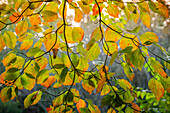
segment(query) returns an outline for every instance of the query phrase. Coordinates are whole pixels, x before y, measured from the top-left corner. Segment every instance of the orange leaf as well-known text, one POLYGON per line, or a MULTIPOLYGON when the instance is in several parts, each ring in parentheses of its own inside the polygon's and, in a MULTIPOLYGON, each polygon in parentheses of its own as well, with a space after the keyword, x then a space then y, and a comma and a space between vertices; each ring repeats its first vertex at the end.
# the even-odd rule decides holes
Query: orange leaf
POLYGON ((46 10, 52 11, 53 12, 57 12, 58 10, 58 3, 55 2, 57 1, 52 2, 54 1, 51 2, 47 5, 46 10))
POLYGON ((150 12, 149 8, 148 3, 144 2, 139 2, 141 3, 138 3, 139 8, 143 11, 146 12, 150 13, 150 12))
POLYGON ((16 24, 16 23, 20 21, 22 17, 20 13, 16 12, 14 12, 9 18, 9 19, 11 22, 16 24))
POLYGON ((158 101, 160 100, 160 97, 161 99, 164 94, 164 89, 161 83, 153 78, 149 80, 148 85, 149 88, 153 93, 158 101))
POLYGON ((161 3, 159 2, 153 2, 155 3, 158 14, 159 14, 164 17, 168 18, 169 16, 169 11, 167 7, 161 3))
POLYGON ((40 18, 38 14, 34 15, 33 15, 29 17, 30 22, 32 25, 32 26, 36 25, 41 24, 41 22, 40 18))
POLYGON ((120 12, 119 11, 119 10, 117 6, 113 4, 109 4, 109 7, 108 5, 107 10, 109 15, 114 17, 115 18, 120 18, 118 16, 120 12))
POLYGON ((42 32, 42 30, 40 26, 38 25, 34 25, 28 28, 29 29, 33 30, 38 33, 42 32))
POLYGON ((27 50, 31 47, 33 43, 33 39, 31 40, 24 40, 20 47, 20 50, 27 50))
POLYGON ((108 113, 116 113, 116 112, 111 106, 107 112, 108 113))
POLYGON ((139 41, 138 38, 135 35, 131 35, 131 34, 125 34, 124 36, 129 37, 129 38, 125 38, 124 37, 120 40, 119 44, 122 49, 125 49, 126 47, 131 46, 133 47, 133 51, 136 50, 138 47, 139 46, 139 41), (129 39, 129 38, 132 38, 132 39, 129 39), (132 40, 133 39, 133 40, 132 40))
POLYGON ((48 88, 56 81, 54 76, 49 76, 47 80, 43 83, 41 85, 47 88, 48 88))
POLYGON ((140 113, 141 111, 140 107, 136 104, 132 102, 131 104, 134 110, 133 109, 134 113, 140 113))
POLYGON ((74 41, 77 42, 81 42, 83 40, 84 34, 84 30, 80 27, 74 27, 72 31, 72 36, 74 41))
POLYGON ((98 83, 97 87, 96 92, 95 94, 99 93, 102 89, 106 81, 106 78, 104 76, 98 83))
POLYGON ((74 21, 76 22, 80 22, 83 17, 83 13, 79 8, 75 8, 75 16, 74 21))
POLYGON ((139 36, 140 40, 142 44, 147 46, 152 44, 154 42, 158 43, 158 37, 155 33, 151 32, 145 32, 144 34, 140 35, 139 36))
POLYGON ((150 21, 150 15, 148 13, 141 11, 140 12, 140 17, 144 25, 146 25, 149 29, 150 27, 150 23, 151 19, 150 21))
POLYGON ((80 108, 86 107, 86 104, 84 100, 80 99, 79 100, 79 101, 76 105, 78 112, 80 113, 80 108))
POLYGON ((40 66, 40 70, 38 71, 40 71, 46 68, 46 67, 48 63, 48 62, 47 58, 43 56, 43 57, 40 58, 42 59, 37 59, 35 60, 38 65, 40 66))
MULTIPOLYGON (((99 14, 99 10, 97 4, 95 4, 92 9, 93 13, 93 17, 94 16, 99 14)), ((102 11, 102 10, 104 6, 104 4, 102 4, 98 3, 100 8, 101 13, 102 11)))
POLYGON ((95 88, 92 86, 86 83, 82 83, 82 86, 90 95, 95 88))

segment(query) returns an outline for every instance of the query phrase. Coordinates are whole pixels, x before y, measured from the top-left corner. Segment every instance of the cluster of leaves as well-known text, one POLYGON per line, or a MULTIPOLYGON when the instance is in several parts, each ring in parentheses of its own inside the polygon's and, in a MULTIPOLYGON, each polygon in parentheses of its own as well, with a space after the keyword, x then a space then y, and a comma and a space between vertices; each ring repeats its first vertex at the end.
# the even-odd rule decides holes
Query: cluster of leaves
POLYGON ((127 80, 114 77, 114 73, 109 71, 109 65, 112 65, 115 60, 122 66, 126 75, 132 82, 135 76, 133 72, 134 67, 141 71, 145 62, 145 67, 152 73, 153 77, 148 83, 149 88, 159 102, 166 90, 170 94, 170 90, 169 77, 164 70, 162 65, 155 58, 148 55, 151 54, 164 61, 166 68, 170 69, 170 61, 167 60, 157 55, 147 48, 153 44, 158 46, 167 55, 169 55, 164 48, 158 45, 158 36, 152 32, 146 32, 140 35, 136 34, 140 31, 140 25, 132 30, 127 30, 122 22, 110 23, 104 19, 102 12, 108 15, 112 18, 119 18, 120 14, 120 11, 124 11, 128 21, 129 19, 133 19, 136 24, 139 18, 142 20, 143 24, 150 28, 150 11, 157 13, 164 17, 169 18, 169 13, 167 7, 162 4, 161 1, 156 2, 150 1, 140 0, 137 2, 124 2, 121 0, 117 1, 107 0, 82 0, 78 1, 66 0, 61 1, 57 0, 18 0, 14 2, 15 8, 11 7, 6 4, 0 4, 0 39, 1 43, 0 48, 1 52, 5 46, 12 50, 3 58, 2 62, 6 69, 0 76, 0 83, 6 86, 1 90, 0 97, 4 103, 18 97, 18 90, 24 90, 22 89, 32 90, 36 84, 41 84, 44 88, 30 94, 25 98, 24 103, 25 108, 35 104, 40 100, 43 92, 55 97, 51 106, 46 110, 50 113, 57 112, 71 112, 75 111, 75 107, 79 112, 85 112, 100 113, 99 108, 90 100, 84 100, 81 98, 78 90, 74 88, 74 85, 79 83, 90 95, 95 89, 95 94, 100 93, 101 96, 104 96, 101 101, 101 106, 103 107, 109 105, 111 106, 107 112, 112 113, 116 110, 121 112, 123 110, 128 113, 135 112, 141 112, 140 107, 135 102, 137 98, 136 94, 131 85, 127 80), (84 31, 81 27, 73 27, 67 23, 67 15, 68 7, 75 10, 74 22, 81 22, 84 14, 92 14, 93 19, 98 18, 98 23, 99 27, 95 28, 90 37, 90 41, 86 45, 83 43, 84 31), (93 68, 89 68, 89 63, 97 59, 102 51, 99 45, 102 45, 105 56, 104 63, 93 68), (49 87, 58 88, 62 86, 70 86, 68 87, 58 95, 50 94, 47 90, 49 87), (15 33, 8 31, 3 32, 5 28, 13 24, 16 24, 15 33), (30 31, 34 31, 37 33, 43 33, 43 37, 38 37, 39 39, 35 43, 34 36, 30 31), (57 29, 48 23, 58 20, 59 18, 63 19, 55 24, 57 24, 57 29), (20 48, 21 52, 14 50, 17 42, 22 42, 20 48), (75 53, 70 45, 70 44, 74 44, 75 53), (107 64, 108 57, 111 57, 110 63, 107 64), (62 55, 57 55, 58 51, 62 51, 62 55), (51 68, 47 69, 47 64, 50 64, 51 68), (43 30, 41 26, 45 26, 47 29, 43 30), (105 31, 102 25, 108 28, 105 31), (41 49, 43 44, 46 50, 41 49), (49 60, 44 56, 49 55, 49 60), (121 49, 117 49, 119 44, 121 49), (114 82, 110 80, 114 78, 114 82), (53 57, 51 54, 52 51, 53 57))

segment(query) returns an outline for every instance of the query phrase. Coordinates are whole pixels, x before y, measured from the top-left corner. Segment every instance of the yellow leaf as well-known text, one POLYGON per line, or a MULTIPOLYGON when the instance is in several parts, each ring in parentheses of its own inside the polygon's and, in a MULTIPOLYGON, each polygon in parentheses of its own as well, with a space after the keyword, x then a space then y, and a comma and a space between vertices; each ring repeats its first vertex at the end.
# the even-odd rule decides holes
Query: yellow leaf
POLYGON ((24 40, 20 47, 20 50, 27 50, 31 47, 33 43, 33 39, 29 40, 24 40))
POLYGON ((74 41, 77 42, 81 42, 83 40, 84 34, 84 30, 80 27, 74 27, 72 31, 72 36, 74 41))
POLYGON ((75 16, 74 21, 76 22, 80 22, 83 17, 83 13, 79 8, 75 8, 75 16))
POLYGON ((121 87, 125 90, 133 90, 132 86, 131 85, 127 80, 123 79, 119 79, 118 82, 121 87))
POLYGON ((148 13, 141 11, 140 12, 140 17, 144 25, 146 25, 149 29, 150 27, 150 23, 151 19, 150 21, 150 15, 148 13))
POLYGON ((0 43, 1 41, 0 48, 0 53, 2 51, 5 46, 5 43, 2 35, 0 33, 0 43))
POLYGON ((117 6, 113 4, 109 4, 109 7, 108 5, 107 10, 109 15, 114 17, 115 18, 119 18, 119 16, 118 16, 120 12, 119 11, 118 7, 117 6))
POLYGON ((157 35, 155 33, 151 32, 145 32, 144 34, 140 35, 139 36, 140 40, 142 44, 147 46, 152 44, 154 42, 158 43, 158 39, 159 39, 157 35))
POLYGON ((4 42, 6 43, 7 47, 11 48, 9 49, 14 49, 17 41, 17 37, 16 36, 13 32, 9 31, 5 31, 4 36, 4 42))

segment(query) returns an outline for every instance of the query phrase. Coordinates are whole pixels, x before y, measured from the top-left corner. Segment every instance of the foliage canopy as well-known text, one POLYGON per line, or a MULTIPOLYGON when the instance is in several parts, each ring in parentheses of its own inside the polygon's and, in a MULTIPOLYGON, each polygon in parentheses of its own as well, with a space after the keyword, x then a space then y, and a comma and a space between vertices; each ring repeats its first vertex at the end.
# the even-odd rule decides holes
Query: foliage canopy
POLYGON ((146 27, 150 28, 150 14, 154 12, 166 18, 169 18, 169 12, 167 7, 163 4, 161 0, 154 2, 151 0, 141 0, 134 2, 125 2, 121 0, 61 0, 13 0, 15 7, 4 3, 0 5, 0 43, 1 41, 0 50, 1 52, 5 46, 10 49, 10 52, 4 56, 2 62, 5 67, 5 71, 0 76, 0 82, 3 86, 0 93, 1 100, 5 103, 16 98, 17 100, 18 90, 32 90, 36 84, 40 84, 43 88, 30 94, 25 98, 24 103, 25 108, 26 108, 39 102, 43 93, 50 95, 55 97, 52 102, 51 106, 47 110, 49 113, 68 112, 70 113, 76 111, 83 113, 85 112, 100 113, 100 110, 91 100, 83 99, 74 85, 79 84, 90 94, 94 92, 103 96, 101 103, 102 108, 108 105, 112 106, 108 109, 107 113, 112 113, 123 110, 128 113, 134 112, 134 113, 143 111, 135 102, 138 101, 138 97, 130 82, 128 81, 133 81, 135 76, 133 69, 138 69, 141 71, 144 65, 153 76, 148 82, 148 85, 158 102, 166 92, 170 93, 170 79, 161 63, 149 55, 151 54, 165 62, 164 65, 167 69, 170 69, 170 61, 157 55, 148 49, 149 46, 156 45, 168 56, 169 56, 168 52, 158 44, 158 36, 153 32, 145 32, 144 34, 138 35, 141 26, 138 26, 132 30, 128 30, 125 28, 123 23, 110 21, 109 18, 120 18, 120 13, 124 12, 126 17, 125 21, 133 19, 136 24, 140 17, 140 19, 146 27), (97 19, 98 27, 94 29, 90 35, 90 41, 86 44, 84 44, 83 40, 85 32, 82 27, 74 27, 67 22, 67 13, 70 9, 74 9, 75 13, 74 21, 79 23, 83 19, 83 15, 91 15, 92 21, 97 19), (115 61, 120 64, 124 70, 124 72, 129 80, 114 78, 115 73, 109 71, 109 67, 115 61), (102 52, 102 51, 106 54, 102 64, 99 64, 92 68, 89 67, 89 63, 96 60, 102 52), (58 88, 62 86, 66 88, 57 95, 51 94, 47 91, 49 87, 58 88), (14 25, 15 32, 5 29, 8 27, 14 25), (37 36, 39 35, 34 36, 35 33, 42 33, 43 37, 37 36), (20 50, 16 50, 16 46, 20 42, 19 46, 20 50), (56 27, 50 24, 52 22, 56 22, 56 27), (58 51, 62 52, 61 55, 57 55, 58 51), (109 63, 107 63, 109 56, 111 58, 109 63), (51 68, 47 68, 48 63, 51 68), (70 46, 74 44, 74 48, 70 46), (101 44, 103 48, 99 48, 101 44), (42 48, 44 44, 45 49, 42 48), (104 15, 110 15, 107 17, 104 15))

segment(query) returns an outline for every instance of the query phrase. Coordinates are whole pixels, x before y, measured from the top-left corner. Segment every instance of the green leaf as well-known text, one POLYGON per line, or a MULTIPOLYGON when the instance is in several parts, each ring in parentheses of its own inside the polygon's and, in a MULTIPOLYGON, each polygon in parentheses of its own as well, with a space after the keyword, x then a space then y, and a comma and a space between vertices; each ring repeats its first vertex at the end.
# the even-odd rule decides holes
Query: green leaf
POLYGON ((85 107, 84 108, 80 108, 81 113, 91 113, 89 109, 85 107))
POLYGON ((123 95, 123 98, 125 103, 129 103, 133 102, 134 98, 130 92, 130 90, 126 91, 123 95))
POLYGON ((66 75, 67 75, 68 71, 68 67, 65 67, 62 71, 60 75, 59 83, 61 84, 64 83, 66 75))
POLYGON ((16 79, 16 77, 17 79, 20 74, 20 71, 19 70, 21 69, 15 68, 11 68, 6 72, 5 79, 6 80, 7 80, 11 81, 16 79))
POLYGON ((38 74, 36 78, 37 82, 37 84, 41 84, 41 83, 45 82, 45 81, 48 77, 49 76, 49 72, 48 69, 45 69, 41 70, 38 74))
POLYGON ((16 45, 17 39, 16 35, 12 32, 10 31, 5 31, 4 36, 4 42, 6 43, 7 47, 11 48, 9 49, 14 49, 16 45))
POLYGON ((58 18, 58 14, 55 12, 49 10, 45 10, 41 12, 42 14, 43 20, 46 22, 51 22, 57 19, 58 18))
POLYGON ((137 34, 140 30, 140 25, 136 27, 132 30, 125 30, 132 33, 136 33, 137 34))
POLYGON ((27 56, 30 57, 31 57, 37 54, 40 50, 40 48, 36 47, 35 48, 31 48, 27 53, 27 56))
POLYGON ((78 55, 74 54, 71 54, 71 59, 74 66, 75 66, 76 68, 79 63, 79 59, 78 55))
POLYGON ((98 43, 95 43, 90 49, 87 53, 86 57, 91 61, 95 59, 97 59, 100 54, 100 49, 98 43))
POLYGON ((55 64, 53 67, 57 69, 60 69, 65 67, 65 64, 55 64))
POLYGON ((108 95, 107 95, 103 97, 101 101, 101 106, 102 108, 105 107, 105 106, 110 104, 111 102, 112 100, 113 102, 114 96, 108 95))
POLYGON ((133 48, 132 46, 127 46, 126 48, 119 51, 119 53, 131 53, 133 48))
POLYGON ((6 87, 2 89, 0 93, 0 97, 3 103, 5 103, 9 101, 11 99, 12 95, 12 88, 10 87, 6 87))

